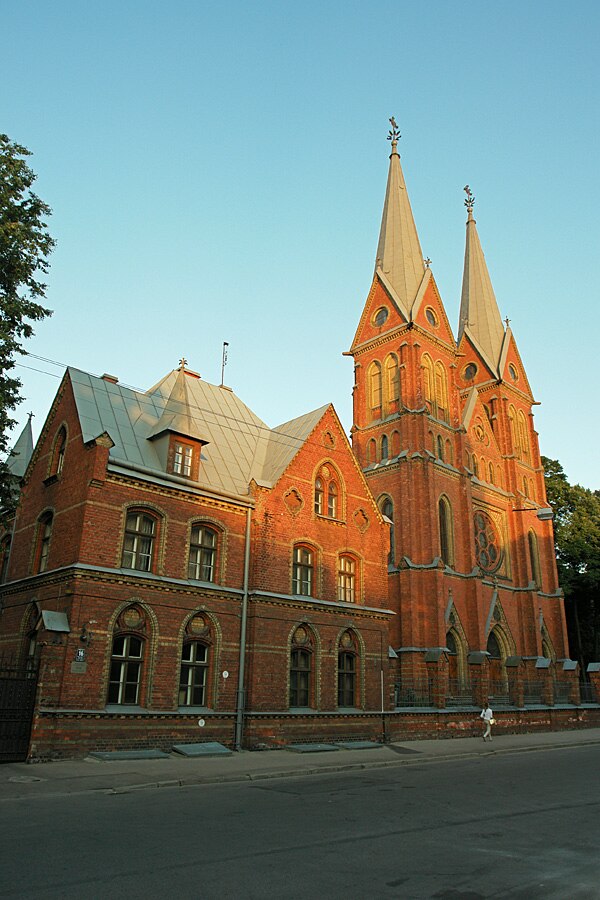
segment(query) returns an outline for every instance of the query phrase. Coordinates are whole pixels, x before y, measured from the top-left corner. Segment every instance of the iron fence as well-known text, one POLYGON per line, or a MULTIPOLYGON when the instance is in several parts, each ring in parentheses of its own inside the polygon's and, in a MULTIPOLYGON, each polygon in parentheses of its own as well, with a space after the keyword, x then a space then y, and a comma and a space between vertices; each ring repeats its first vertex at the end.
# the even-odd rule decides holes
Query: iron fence
POLYGON ((544 690, 545 684, 543 679, 534 679, 532 680, 526 680, 523 682, 524 698, 524 706, 543 705, 544 699, 544 690))
POLYGON ((588 682, 580 682, 579 689, 580 687, 580 703, 598 703, 599 701, 593 684, 588 682))
POLYGON ((395 682, 395 704, 396 708, 415 708, 430 707, 434 705, 433 700, 433 678, 421 678, 419 679, 404 679, 395 682))
POLYGON ((488 701, 492 709, 507 707, 511 705, 509 690, 507 683, 504 680, 499 682, 490 682, 488 690, 488 701))
POLYGON ((449 679, 445 705, 449 708, 465 706, 474 706, 474 701, 472 687, 460 679, 449 679))
POLYGON ((572 687, 571 683, 567 681, 555 680, 553 684, 553 688, 554 704, 567 704, 571 702, 572 696, 572 687))

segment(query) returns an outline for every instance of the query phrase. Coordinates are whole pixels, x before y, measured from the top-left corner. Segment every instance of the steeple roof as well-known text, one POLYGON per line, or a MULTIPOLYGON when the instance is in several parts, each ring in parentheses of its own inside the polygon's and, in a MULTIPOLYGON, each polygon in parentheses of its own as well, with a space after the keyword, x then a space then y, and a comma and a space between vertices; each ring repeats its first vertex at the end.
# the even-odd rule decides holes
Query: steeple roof
POLYGON ((409 314, 425 273, 424 261, 405 183, 397 147, 398 139, 400 135, 393 116, 390 120, 392 127, 387 138, 391 141, 392 149, 376 261, 376 274, 381 275, 385 285, 391 287, 404 309, 409 314))
POLYGON ((191 400, 188 387, 188 378, 186 374, 184 361, 182 361, 168 399, 158 422, 148 435, 148 439, 155 438, 167 431, 207 443, 206 438, 199 428, 196 419, 197 413, 191 400))
POLYGON ((16 478, 22 478, 24 475, 30 460, 33 453, 33 442, 31 422, 31 413, 28 420, 10 453, 6 461, 11 474, 16 478))
POLYGON ((494 374, 499 375, 499 366, 505 332, 476 227, 473 211, 474 198, 468 186, 464 189, 467 193, 466 205, 468 210, 468 217, 466 225, 466 240, 458 341, 466 334, 494 374))

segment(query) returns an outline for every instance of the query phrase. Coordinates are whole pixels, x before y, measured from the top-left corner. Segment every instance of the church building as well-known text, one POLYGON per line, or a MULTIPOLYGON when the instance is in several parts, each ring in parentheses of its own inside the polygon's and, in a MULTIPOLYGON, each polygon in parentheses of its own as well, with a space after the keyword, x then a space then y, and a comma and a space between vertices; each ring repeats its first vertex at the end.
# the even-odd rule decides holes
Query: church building
POLYGON ((508 729, 570 727, 598 716, 599 706, 582 708, 576 663, 569 659, 562 592, 558 585, 552 526, 532 411, 535 401, 508 320, 502 321, 476 228, 473 195, 468 187, 465 260, 457 338, 453 333, 430 266, 422 253, 398 154, 398 129, 391 118, 391 157, 372 284, 348 354, 354 361, 353 418, 350 442, 331 404, 270 429, 228 386, 209 384, 184 361, 144 393, 126 387, 115 377, 67 369, 35 448, 29 422, 10 463, 21 498, 1 537, 0 676, 13 680, 9 714, 0 725, 0 759, 75 757, 92 751, 172 747, 214 741, 236 749, 279 747, 295 742, 404 739, 408 737, 478 733, 480 706, 488 697, 501 724, 508 729))

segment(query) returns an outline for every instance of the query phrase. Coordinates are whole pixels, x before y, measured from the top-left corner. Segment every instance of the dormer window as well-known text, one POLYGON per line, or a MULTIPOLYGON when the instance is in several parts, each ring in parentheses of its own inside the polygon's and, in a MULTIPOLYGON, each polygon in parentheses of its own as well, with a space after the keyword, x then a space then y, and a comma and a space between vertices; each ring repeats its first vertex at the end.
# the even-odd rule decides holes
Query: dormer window
POLYGON ((176 441, 174 451, 173 470, 174 474, 181 475, 185 477, 191 477, 192 472, 193 454, 193 447, 176 441))

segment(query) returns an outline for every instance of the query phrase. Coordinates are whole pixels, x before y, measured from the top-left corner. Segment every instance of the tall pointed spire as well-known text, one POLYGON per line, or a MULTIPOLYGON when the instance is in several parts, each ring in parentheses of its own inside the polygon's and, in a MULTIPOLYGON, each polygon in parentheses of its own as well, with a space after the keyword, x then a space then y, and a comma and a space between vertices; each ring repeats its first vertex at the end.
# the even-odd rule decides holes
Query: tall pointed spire
POLYGON ((494 374, 499 374, 499 364, 505 332, 481 245, 479 239, 473 214, 474 197, 468 185, 464 189, 467 195, 465 202, 468 212, 466 227, 466 240, 458 341, 465 332, 494 374))
POLYGON ((30 413, 27 421, 20 435, 10 453, 6 461, 11 474, 16 478, 22 478, 24 475, 30 460, 33 453, 33 441, 31 421, 34 413, 30 413))
POLYGON ((397 147, 400 134, 394 117, 390 118, 391 128, 387 139, 391 141, 392 150, 376 260, 376 272, 382 275, 402 303, 405 311, 409 314, 426 270, 407 192, 397 147))

